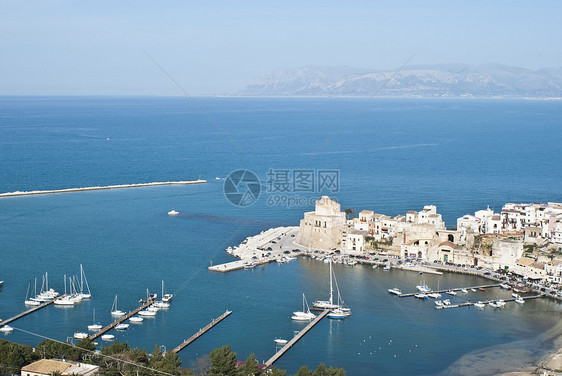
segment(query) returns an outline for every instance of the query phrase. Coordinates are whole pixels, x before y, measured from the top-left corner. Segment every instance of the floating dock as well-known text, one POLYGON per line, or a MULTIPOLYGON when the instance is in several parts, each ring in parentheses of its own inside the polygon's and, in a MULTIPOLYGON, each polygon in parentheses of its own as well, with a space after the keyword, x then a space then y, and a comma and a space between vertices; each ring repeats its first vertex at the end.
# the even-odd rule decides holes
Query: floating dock
POLYGON ((324 310, 311 322, 295 336, 282 348, 277 352, 268 360, 264 364, 264 368, 261 370, 265 370, 270 367, 294 345, 298 341, 319 322, 331 311, 329 310, 324 310))
POLYGON ((30 314, 38 310, 53 304, 54 300, 50 300, 50 301, 45 302, 38 306, 32 308, 8 319, 0 321, 0 327, 2 327, 9 324, 10 323, 30 314))
POLYGON ((199 180, 183 181, 155 182, 149 183, 126 184, 118 185, 101 186, 77 188, 72 188, 53 190, 22 191, 4 193, 0 193, 0 198, 21 196, 36 195, 47 194, 64 193, 77 192, 101 190, 130 188, 145 187, 168 185, 178 185, 201 184, 208 182, 205 180, 197 179, 199 180))
POLYGON ((217 318, 212 320, 211 322, 188 339, 183 342, 171 351, 177 353, 189 345, 208 331, 220 322, 230 315, 233 312, 228 310, 217 318))
MULTIPOLYGON (((464 303, 463 303, 452 305, 435 306, 435 309, 446 309, 463 307, 472 306, 478 302, 466 302, 464 303)), ((526 297, 521 297, 524 301, 538 298, 543 297, 542 293, 541 295, 530 296, 526 297)), ((491 302, 499 300, 501 299, 498 299, 494 299, 496 300, 491 300, 481 301, 479 302, 487 305, 491 302)), ((505 302, 512 302, 516 300, 515 298, 508 298, 506 299, 502 299, 505 302)))
MULTIPOLYGON (((431 291, 434 293, 446 293, 449 291, 460 291, 463 289, 474 289, 487 288, 498 287, 502 284, 492 284, 490 285, 486 285, 474 286, 464 287, 452 288, 443 290, 435 291, 431 291)), ((420 293, 421 292, 416 292, 414 293, 401 294, 397 296, 399 297, 410 297, 420 293)))
POLYGON ((143 310, 150 306, 154 301, 149 299, 148 301, 136 309, 117 319, 117 320, 103 328, 97 332, 89 336, 88 339, 92 341, 104 334, 126 320, 135 315, 142 310, 143 310))

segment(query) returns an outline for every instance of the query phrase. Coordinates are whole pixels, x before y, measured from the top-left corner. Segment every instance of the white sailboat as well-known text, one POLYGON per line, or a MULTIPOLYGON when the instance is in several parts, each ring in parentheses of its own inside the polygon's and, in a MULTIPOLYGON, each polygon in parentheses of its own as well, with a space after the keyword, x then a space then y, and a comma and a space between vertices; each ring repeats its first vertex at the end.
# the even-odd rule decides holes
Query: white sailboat
POLYGON ((85 274, 82 264, 80 264, 80 291, 79 296, 83 299, 87 299, 91 298, 91 293, 85 274), (84 290, 84 287, 86 287, 86 290, 84 290))
POLYGON ((314 319, 317 316, 310 312, 310 310, 308 304, 305 297, 305 295, 303 292, 303 310, 301 311, 293 312, 292 320, 299 321, 306 321, 314 319), (305 309, 306 306, 306 311, 305 309))
POLYGON ((313 307, 321 309, 334 309, 338 308, 338 305, 333 303, 333 275, 331 259, 330 259, 329 263, 330 279, 330 296, 329 300, 325 301, 318 300, 313 303, 313 307))
POLYGON ((28 291, 26 294, 26 298, 24 302, 25 305, 30 306, 39 306, 41 303, 38 301, 34 299, 37 295, 36 286, 36 280, 35 278, 34 291, 34 296, 28 299, 29 289, 30 289, 30 285, 28 285, 28 291))
POLYGON ((66 276, 65 274, 64 279, 65 293, 63 297, 58 299, 54 300, 54 304, 57 306, 74 306, 75 302, 70 295, 66 295, 66 276))
POLYGON ((88 330, 93 331, 97 331, 101 329, 102 329, 102 325, 98 322, 95 321, 95 308, 93 311, 93 324, 87 326, 88 330))
POLYGON ((167 293, 165 294, 164 286, 164 282, 162 279, 162 302, 167 303, 171 302, 172 298, 173 300, 174 295, 172 294, 167 293))
POLYGON ((120 317, 125 315, 125 312, 122 311, 117 308, 117 296, 116 294, 111 310, 110 315, 116 317, 120 317))
POLYGON ((165 294, 164 285, 164 281, 162 281, 162 301, 158 301, 153 304, 152 306, 158 308, 158 309, 163 308, 168 308, 170 307, 170 303, 173 297, 173 294, 165 294))

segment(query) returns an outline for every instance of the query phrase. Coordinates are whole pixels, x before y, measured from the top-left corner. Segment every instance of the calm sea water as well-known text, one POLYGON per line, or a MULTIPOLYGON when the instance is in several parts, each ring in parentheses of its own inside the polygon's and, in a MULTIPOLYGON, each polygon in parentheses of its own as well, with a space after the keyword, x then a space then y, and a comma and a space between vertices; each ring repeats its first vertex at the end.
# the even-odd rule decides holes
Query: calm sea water
MULTIPOLYGON (((94 298, 70 310, 50 306, 13 324, 28 332, 62 340, 91 323, 94 308, 101 323, 110 323, 109 313, 115 294, 119 296, 119 309, 130 310, 148 289, 157 293, 164 278, 167 290, 176 294, 172 308, 116 337, 151 351, 156 343, 172 348, 229 308, 234 314, 179 354, 186 365, 219 345, 230 344, 242 359, 252 352, 262 361, 275 353, 274 337, 288 338, 303 325, 290 321, 290 313, 300 307, 302 291, 311 300, 327 296, 328 265, 307 259, 283 265, 272 264, 252 270, 221 274, 207 272, 207 265, 232 260, 223 249, 265 229, 280 225, 295 225, 312 206, 267 206, 267 192, 251 207, 237 208, 224 198, 221 178, 238 169, 251 169, 266 183, 268 169, 338 169, 341 189, 333 195, 346 207, 394 215, 435 203, 450 227, 458 216, 489 206, 498 210, 506 202, 562 201, 561 103, 543 101, 375 99, 343 128, 363 99, 277 99, 209 98, 198 99, 214 120, 182 98, 0 98, 0 192, 203 178, 209 181, 206 185, 157 187, 0 199, 0 280, 6 281, 0 295, 0 318, 9 317, 22 310, 29 281, 49 271, 50 284, 62 291, 64 274, 76 274, 83 263, 94 298), (165 214, 173 207, 183 214, 172 218, 165 214)), ((466 309, 435 311, 431 303, 391 297, 385 289, 396 286, 408 291, 421 281, 419 274, 337 265, 336 272, 344 298, 354 311, 352 318, 342 322, 323 320, 275 365, 293 372, 302 364, 314 367, 321 362, 347 369, 348 374, 460 374, 466 370, 458 365, 492 347, 496 355, 534 347, 540 352, 519 356, 514 365, 533 361, 552 344, 543 335, 560 321, 560 305, 546 300, 530 301, 520 308, 510 304, 502 311, 466 309)), ((445 288, 487 282, 478 278, 457 275, 423 276, 429 286, 445 288)), ((17 330, 5 338, 33 345, 42 340, 37 336, 17 330)), ((510 295, 497 290, 462 297, 476 299, 510 295)), ((491 364, 499 365, 498 359, 488 355, 491 364)), ((298 194, 315 198, 319 193, 298 194)))

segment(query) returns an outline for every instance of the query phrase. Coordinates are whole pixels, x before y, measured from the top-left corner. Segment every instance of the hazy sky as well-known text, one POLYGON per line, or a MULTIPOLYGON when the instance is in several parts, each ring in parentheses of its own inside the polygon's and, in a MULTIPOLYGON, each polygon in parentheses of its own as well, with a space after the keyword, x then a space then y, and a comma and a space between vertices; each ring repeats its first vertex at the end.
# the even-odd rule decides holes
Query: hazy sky
POLYGON ((230 93, 244 86, 258 73, 307 65, 346 65, 363 68, 390 69, 398 67, 415 51, 419 51, 410 64, 459 63, 480 64, 494 62, 534 69, 562 66, 562 1, 477 0, 467 1, 398 0, 392 1, 247 1, 106 1, 0 0, 0 95, 45 94, 86 94, 177 95, 181 94, 146 55, 146 50, 192 95, 230 93))

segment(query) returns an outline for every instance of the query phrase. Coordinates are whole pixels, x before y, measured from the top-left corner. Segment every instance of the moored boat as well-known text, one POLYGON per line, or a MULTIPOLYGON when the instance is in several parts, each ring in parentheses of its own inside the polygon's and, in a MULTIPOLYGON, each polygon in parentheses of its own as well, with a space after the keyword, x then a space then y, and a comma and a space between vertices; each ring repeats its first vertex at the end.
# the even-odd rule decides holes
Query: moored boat
POLYGON ((129 321, 133 323, 139 323, 143 322, 143 318, 138 316, 133 316, 129 318, 129 321))
POLYGON ((284 345, 288 343, 288 340, 283 339, 279 338, 275 338, 277 339, 274 339, 275 344, 278 345, 284 345))
POLYGON ((125 323, 122 323, 115 326, 116 331, 117 330, 126 330, 128 329, 130 325, 125 323))
POLYGON ((75 332, 73 336, 76 339, 83 339, 88 338, 88 334, 83 332, 75 332))
POLYGON ((110 334, 105 334, 101 336, 101 339, 104 341, 113 341, 115 337, 114 335, 110 334))
POLYGON ((400 289, 396 288, 391 288, 393 289, 388 289, 388 292, 395 295, 401 295, 402 293, 400 289))

